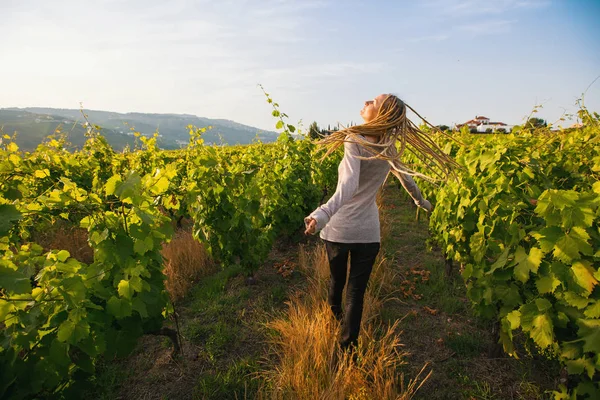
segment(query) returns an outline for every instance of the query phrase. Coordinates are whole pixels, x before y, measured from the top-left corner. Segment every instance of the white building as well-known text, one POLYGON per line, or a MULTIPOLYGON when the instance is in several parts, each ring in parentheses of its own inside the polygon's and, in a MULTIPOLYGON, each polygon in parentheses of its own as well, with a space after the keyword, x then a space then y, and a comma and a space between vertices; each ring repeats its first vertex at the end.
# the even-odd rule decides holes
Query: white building
POLYGON ((468 126, 471 131, 476 130, 474 131, 482 133, 499 131, 510 132, 514 126, 506 124, 502 122, 491 122, 490 119, 484 116, 476 116, 475 118, 466 122, 462 124, 457 124, 455 128, 459 129, 464 126, 468 126))

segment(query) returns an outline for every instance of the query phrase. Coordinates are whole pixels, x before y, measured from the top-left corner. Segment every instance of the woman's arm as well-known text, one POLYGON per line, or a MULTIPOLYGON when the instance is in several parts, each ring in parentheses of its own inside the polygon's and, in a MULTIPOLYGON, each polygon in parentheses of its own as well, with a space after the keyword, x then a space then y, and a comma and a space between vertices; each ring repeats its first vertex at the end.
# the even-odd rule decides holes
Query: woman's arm
POLYGON ((420 190, 417 185, 413 179, 410 175, 404 174, 392 168, 391 171, 399 180, 402 185, 412 198, 417 206, 422 208, 429 212, 432 210, 432 206, 430 202, 423 197, 420 190))
POLYGON ((345 204, 352 199, 358 188, 360 175, 360 155, 359 144, 352 142, 344 142, 344 156, 340 164, 338 181, 335 193, 331 197, 328 202, 319 207, 305 219, 305 224, 309 225, 311 219, 316 220, 316 228, 312 234, 322 230, 336 212, 345 204))

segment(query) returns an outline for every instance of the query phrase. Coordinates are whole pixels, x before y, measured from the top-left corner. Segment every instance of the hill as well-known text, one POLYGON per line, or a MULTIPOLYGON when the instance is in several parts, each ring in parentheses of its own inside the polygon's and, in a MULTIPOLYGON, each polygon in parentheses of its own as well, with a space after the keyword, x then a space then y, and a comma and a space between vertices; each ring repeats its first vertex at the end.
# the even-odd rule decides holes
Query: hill
MULTIPOLYGON (((148 137, 159 131, 159 146, 166 149, 179 148, 186 145, 189 139, 188 126, 204 127, 211 126, 213 127, 203 135, 207 143, 226 144, 249 144, 257 137, 264 142, 274 141, 279 134, 223 119, 210 119, 187 114, 120 113, 94 110, 84 110, 90 122, 102 128, 102 133, 117 151, 134 144, 133 129, 148 137)), ((46 137, 60 127, 74 147, 80 148, 85 141, 83 122, 85 122, 80 110, 29 107, 31 108, 12 108, 0 109, 0 126, 6 134, 17 132, 17 143, 23 150, 32 150, 46 137)))

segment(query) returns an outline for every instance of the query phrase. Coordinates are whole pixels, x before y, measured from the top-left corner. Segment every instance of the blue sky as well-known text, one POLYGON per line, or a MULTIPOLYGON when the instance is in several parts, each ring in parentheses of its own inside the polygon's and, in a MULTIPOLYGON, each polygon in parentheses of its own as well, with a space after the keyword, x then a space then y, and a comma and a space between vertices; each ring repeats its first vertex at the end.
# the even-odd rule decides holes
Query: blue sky
MULTIPOLYGON (((574 112, 576 100, 600 73, 600 1, 568 0, 453 0, 392 1, 316 0, 98 0, 91 2, 76 0, 0 0, 0 14, 2 22, 0 75, 1 83, 0 107, 40 106, 78 108, 81 101, 86 108, 126 112, 188 113, 211 118, 226 118, 265 129, 273 129, 275 122, 258 84, 262 84, 294 122, 328 124, 358 122, 363 102, 382 92, 394 92, 434 124, 451 124, 482 115, 511 124, 520 123, 537 103, 544 106, 538 115, 553 122, 565 112, 574 112)), ((600 112, 600 79, 586 91, 586 106, 600 112)))

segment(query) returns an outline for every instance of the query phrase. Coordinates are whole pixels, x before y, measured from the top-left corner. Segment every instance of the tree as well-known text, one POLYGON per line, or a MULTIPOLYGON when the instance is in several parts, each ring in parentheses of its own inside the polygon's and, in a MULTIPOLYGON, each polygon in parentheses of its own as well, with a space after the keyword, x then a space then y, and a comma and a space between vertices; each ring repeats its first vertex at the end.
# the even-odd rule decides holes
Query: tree
POLYGON ((439 125, 436 127, 442 131, 446 131, 450 129, 449 126, 445 125, 439 125))
POLYGON ((532 117, 533 118, 529 118, 525 125, 525 128, 531 129, 542 128, 540 127, 545 127, 547 126, 547 122, 543 119, 542 118, 532 117))
POLYGON ((320 138, 321 134, 321 132, 317 124, 317 122, 313 122, 309 127, 309 137, 312 139, 316 139, 320 138))

